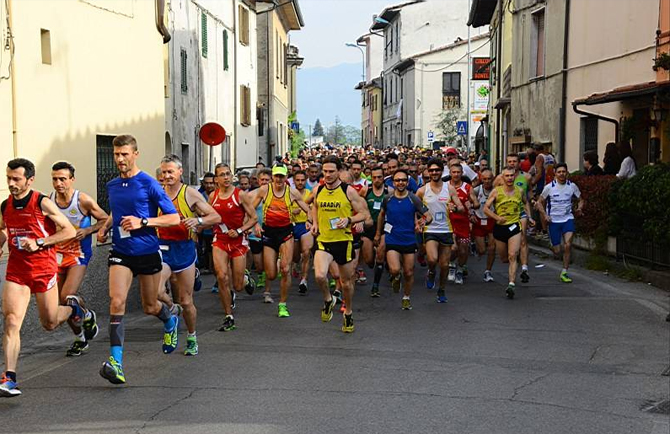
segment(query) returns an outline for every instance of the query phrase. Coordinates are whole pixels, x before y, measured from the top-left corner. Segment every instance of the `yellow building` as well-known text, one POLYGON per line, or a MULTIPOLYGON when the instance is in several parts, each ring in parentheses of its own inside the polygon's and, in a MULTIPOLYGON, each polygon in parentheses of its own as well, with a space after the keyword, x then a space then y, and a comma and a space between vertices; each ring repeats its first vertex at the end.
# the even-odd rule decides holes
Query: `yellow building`
MULTIPOLYGON (((51 190, 50 169, 53 162, 66 160, 76 165, 77 186, 93 196, 104 206, 106 202, 104 184, 117 174, 113 159, 111 141, 117 134, 128 133, 137 137, 140 153, 139 167, 152 174, 164 152, 163 38, 156 28, 156 4, 152 1, 120 0, 102 2, 85 0, 74 1, 33 0, 29 1, 9 0, 0 4, 0 16, 9 18, 10 32, 0 47, 0 137, 0 159, 2 164, 15 157, 29 158, 38 168, 34 188, 47 192, 51 190)), ((7 196, 7 185, 3 182, 0 186, 0 196, 7 196)))

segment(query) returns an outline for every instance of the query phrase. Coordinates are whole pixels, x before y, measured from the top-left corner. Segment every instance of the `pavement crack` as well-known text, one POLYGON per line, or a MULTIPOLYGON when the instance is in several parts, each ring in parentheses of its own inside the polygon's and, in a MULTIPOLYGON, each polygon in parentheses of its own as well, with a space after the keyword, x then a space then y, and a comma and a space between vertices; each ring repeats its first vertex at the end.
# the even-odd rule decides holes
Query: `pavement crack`
POLYGON ((521 391, 521 390, 534 384, 542 380, 552 374, 548 373, 547 373, 536 377, 519 386, 515 388, 514 389, 513 395, 509 398, 511 401, 515 401, 517 396, 521 391))
POLYGON ((176 400, 163 408, 159 410, 149 417, 139 429, 137 429, 135 433, 138 434, 146 428, 150 422, 152 422, 157 418, 163 413, 167 411, 192 397, 193 395, 199 388, 193 388, 187 395, 183 397, 176 400))
POLYGON ((596 347, 589 359, 588 364, 591 364, 595 358, 595 357, 599 351, 603 346, 604 345, 600 345, 596 347))

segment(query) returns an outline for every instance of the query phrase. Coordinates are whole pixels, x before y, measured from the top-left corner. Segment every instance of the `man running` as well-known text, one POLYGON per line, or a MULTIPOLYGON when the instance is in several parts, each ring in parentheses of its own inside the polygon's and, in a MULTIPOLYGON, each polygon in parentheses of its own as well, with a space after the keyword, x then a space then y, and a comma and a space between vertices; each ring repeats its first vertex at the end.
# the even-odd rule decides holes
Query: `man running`
POLYGON ((78 295, 69 295, 66 300, 67 305, 60 305, 58 291, 52 289, 56 287, 58 267, 54 245, 73 239, 76 235, 74 227, 51 200, 38 192, 31 189, 35 174, 35 164, 25 159, 20 158, 9 161, 6 171, 10 197, 0 204, 0 256, 4 245, 8 241, 9 255, 5 280, 2 288, 3 322, 4 329, 3 342, 5 370, 0 379, 0 397, 16 397, 22 394, 17 385, 17 366, 21 343, 20 331, 30 302, 31 294, 34 294, 42 327, 49 332, 68 320, 81 329, 84 319, 90 320, 85 330, 90 333, 97 329, 94 312, 86 309, 78 295))
MULTIPOLYGON (((484 214, 496 221, 493 231, 493 235, 496 241, 496 248, 502 263, 509 263, 508 271, 509 283, 506 289, 506 294, 509 299, 513 299, 515 294, 515 283, 518 257, 520 246, 521 231, 520 222, 520 208, 525 208, 527 215, 531 215, 528 202, 521 189, 515 185, 515 168, 506 166, 502 173, 505 185, 494 188, 484 206, 484 214), (493 204, 495 208, 495 212, 491 209, 493 204)), ((529 222, 532 226, 536 223, 530 218, 529 222)))
POLYGON ((220 217, 220 224, 214 225, 213 255, 216 275, 219 288, 219 295, 225 315, 223 322, 218 330, 223 332, 235 330, 236 326, 232 312, 235 300, 235 292, 240 292, 246 287, 249 294, 254 293, 246 268, 246 256, 248 245, 245 235, 246 231, 254 227, 257 221, 257 217, 247 193, 242 191, 233 185, 233 178, 229 165, 220 162, 215 168, 215 173, 218 189, 214 191, 210 197, 210 205, 220 217))
POLYGON ((479 177, 481 184, 474 188, 474 192, 481 207, 474 211, 472 218, 472 231, 478 255, 481 257, 487 255, 484 277, 484 282, 490 282, 494 281, 491 270, 495 259, 495 250, 496 246, 493 232, 495 220, 487 217, 483 210, 483 208, 493 188, 493 172, 488 168, 480 170, 479 177))
POLYGON ((177 211, 181 221, 179 225, 158 229, 158 234, 163 263, 159 288, 163 288, 169 279, 175 303, 179 303, 183 310, 183 315, 188 331, 186 347, 184 354, 188 356, 194 356, 198 354, 198 348, 196 332, 197 310, 193 302, 193 292, 196 274, 197 251, 195 241, 197 237, 195 232, 198 227, 205 225, 209 226, 220 223, 221 219, 198 191, 182 182, 183 170, 180 158, 173 154, 165 156, 161 162, 161 166, 164 182, 164 189, 177 211))
MULTIPOLYGON (((306 295, 308 290, 307 279, 310 267, 310 262, 311 252, 314 242, 313 236, 306 226, 308 219, 308 215, 294 202, 291 207, 291 212, 293 216, 294 226, 293 228, 294 242, 298 243, 299 248, 294 248, 294 262, 300 264, 300 282, 298 288, 300 295, 306 295)), ((311 193, 306 187, 307 176, 304 171, 299 170, 293 174, 293 178, 296 190, 306 203, 311 193)))
POLYGON ((561 241, 564 247, 563 258, 563 268, 560 275, 560 280, 565 283, 571 283, 572 281, 567 272, 570 264, 571 244, 575 229, 574 216, 572 212, 572 202, 574 197, 579 200, 575 215, 581 215, 585 200, 581 196, 581 192, 576 184, 568 180, 568 173, 567 164, 560 163, 555 166, 555 179, 545 186, 539 198, 540 206, 540 211, 543 217, 549 224, 548 228, 553 251, 556 256, 560 255, 561 241))
MULTIPOLYGON (((368 183, 366 179, 361 176, 363 168, 363 163, 354 157, 350 165, 349 174, 351 178, 351 182, 350 184, 358 193, 362 198, 366 197, 368 189, 368 183)), ((368 281, 362 268, 358 266, 360 257, 360 251, 362 247, 362 236, 363 228, 358 228, 353 225, 352 230, 354 237, 354 247, 356 251, 356 256, 355 260, 357 264, 355 282, 360 284, 364 284, 368 281)), ((346 183, 348 181, 344 180, 342 181, 346 183)))
MULTIPOLYGON (((280 287, 280 300, 278 306, 278 317, 283 318, 291 316, 286 304, 291 281, 291 262, 293 258, 294 239, 291 209, 291 205, 295 203, 304 211, 309 214, 309 208, 305 203, 301 194, 296 190, 291 188, 286 184, 287 168, 282 165, 275 165, 272 170, 273 179, 271 183, 261 187, 253 200, 253 209, 263 202, 263 246, 264 268, 266 275, 266 292, 270 292, 270 283, 278 277, 277 260, 279 255, 281 276, 280 287)), ((311 223, 308 219, 307 223, 311 223)))
POLYGON ((385 236, 386 250, 386 257, 392 280, 392 285, 394 292, 399 292, 401 285, 401 270, 404 276, 403 289, 403 294, 401 306, 404 311, 412 309, 410 297, 414 279, 414 263, 417 246, 415 233, 421 233, 425 225, 431 223, 432 217, 430 212, 417 196, 407 190, 407 185, 410 178, 408 172, 403 169, 399 169, 394 172, 393 178, 394 188, 393 193, 388 195, 383 201, 378 220, 377 231, 375 238, 376 243, 380 243, 382 232, 385 236))
MULTIPOLYGON (((263 255, 262 228, 261 224, 263 219, 263 204, 259 203, 255 210, 257 217, 257 221, 252 230, 250 230, 248 238, 250 250, 257 274, 256 285, 258 289, 263 289, 264 303, 274 303, 270 292, 265 290, 265 284, 266 280, 265 273, 263 266, 263 255)), ((257 176, 259 187, 270 183, 272 178, 272 174, 270 169, 262 169, 258 171, 257 176)), ((258 187, 249 193, 249 199, 252 203, 259 191, 258 187)))
POLYGON ((343 322, 342 331, 346 333, 354 332, 354 325, 352 312, 354 287, 352 278, 355 270, 353 243, 353 236, 351 230, 353 224, 366 221, 369 217, 366 202, 358 194, 355 189, 341 182, 339 176, 342 165, 340 159, 334 156, 326 156, 323 161, 322 169, 324 178, 324 185, 317 188, 312 209, 312 234, 316 236, 317 248, 314 257, 315 278, 324 296, 324 306, 321 312, 321 318, 324 323, 332 319, 336 299, 330 293, 327 276, 329 267, 333 261, 337 264, 344 301, 346 308, 343 314, 343 322))
POLYGON ((174 226, 179 224, 179 216, 174 206, 159 183, 137 167, 137 160, 139 153, 136 140, 132 135, 121 135, 114 138, 113 143, 115 160, 120 176, 107 183, 111 215, 97 233, 98 242, 103 243, 107 240, 109 230, 112 229, 112 249, 108 257, 109 273, 110 316, 110 356, 108 361, 104 362, 99 374, 113 384, 122 384, 126 382, 123 367, 123 349, 125 334, 123 321, 128 293, 134 276, 138 276, 142 303, 145 314, 158 317, 164 323, 164 335, 162 349, 165 354, 175 351, 178 343, 178 317, 170 313, 168 306, 158 300, 158 295, 162 263, 159 243, 155 228, 174 226), (158 216, 159 208, 163 214, 158 216))
POLYGON ((388 193, 388 189, 384 184, 384 177, 382 168, 378 166, 373 168, 371 173, 372 181, 371 187, 368 191, 365 199, 367 203, 369 212, 372 220, 372 225, 365 227, 362 237, 362 252, 363 260, 369 267, 374 268, 374 279, 371 291, 371 297, 375 298, 380 296, 379 291, 379 285, 383 273, 385 260, 385 248, 383 235, 378 241, 378 245, 375 246, 375 238, 377 227, 378 218, 384 198, 388 193))
MULTIPOLYGON (((55 203, 61 213, 66 217, 76 230, 75 238, 66 242, 55 245, 56 257, 58 265, 59 302, 65 304, 69 295, 76 295, 83 281, 88 265, 92 256, 92 238, 91 234, 97 232, 105 223, 108 216, 90 196, 74 188, 75 176, 75 168, 68 162, 58 162, 52 166, 52 184, 55 192, 50 195, 50 199, 55 203), (96 219, 96 224, 92 226, 91 217, 96 219)), ((98 330, 97 324, 94 328, 90 325, 96 323, 96 318, 92 317, 84 320, 84 327, 79 327, 71 321, 67 321, 75 336, 75 340, 65 354, 70 357, 79 356, 89 349, 88 341, 97 336, 98 330)))
POLYGON ((429 175, 429 183, 420 188, 417 195, 423 201, 433 218, 432 222, 424 227, 423 236, 423 242, 425 246, 428 265, 428 271, 426 281, 426 288, 431 289, 435 288, 436 268, 439 260, 440 272, 440 278, 437 299, 438 303, 447 303, 447 298, 445 292, 445 287, 448 279, 449 265, 451 254, 451 247, 453 243, 453 231, 449 217, 451 212, 463 212, 464 208, 455 189, 450 183, 442 181, 443 165, 441 159, 431 159, 427 164, 429 175))
POLYGON ((461 202, 465 206, 464 210, 460 212, 456 211, 449 214, 449 216, 455 238, 455 243, 452 247, 452 260, 449 271, 448 280, 453 281, 457 284, 463 284, 464 271, 469 255, 471 238, 469 214, 471 209, 477 209, 480 205, 475 196, 471 185, 463 181, 462 177, 463 173, 463 169, 459 160, 454 159, 450 161, 450 176, 449 183, 456 191, 461 202))

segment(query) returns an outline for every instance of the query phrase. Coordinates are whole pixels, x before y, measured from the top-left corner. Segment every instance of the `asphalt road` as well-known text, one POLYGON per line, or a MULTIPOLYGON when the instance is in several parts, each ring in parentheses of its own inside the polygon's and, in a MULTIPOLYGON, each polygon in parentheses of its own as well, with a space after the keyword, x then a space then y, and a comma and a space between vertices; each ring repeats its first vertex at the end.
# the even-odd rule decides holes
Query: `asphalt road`
POLYGON ((630 284, 602 274, 575 269, 571 286, 558 281, 558 263, 534 256, 531 266, 531 283, 519 287, 515 301, 504 298, 505 268, 495 265, 495 283, 483 283, 481 263, 471 257, 470 276, 465 285, 448 287, 449 304, 436 304, 434 294, 424 288, 425 269, 417 267, 412 311, 400 310, 400 295, 392 293, 385 277, 380 299, 369 298, 369 285, 358 287, 355 302, 355 334, 342 334, 340 314, 327 324, 320 322, 321 295, 312 287, 306 297, 298 297, 296 281, 289 302, 291 319, 276 318, 276 305, 263 304, 259 295, 239 297, 235 315, 238 330, 226 333, 215 331, 222 318, 218 298, 206 289, 197 294, 200 354, 192 359, 182 355, 186 332, 182 332, 179 351, 167 356, 161 353, 162 326, 156 318, 133 314, 126 324, 125 386, 113 386, 98 376, 98 368, 109 353, 105 327, 87 355, 73 359, 63 357, 71 338, 65 329, 38 340, 25 341, 18 379, 24 394, 18 398, 0 400, 0 412, 4 419, 0 432, 135 433, 410 433, 525 434, 550 433, 667 434, 670 430, 667 402, 670 392, 670 377, 661 375, 670 366, 670 324, 664 321, 668 308, 668 294, 642 284, 630 284), (539 261, 547 266, 535 268, 539 261))

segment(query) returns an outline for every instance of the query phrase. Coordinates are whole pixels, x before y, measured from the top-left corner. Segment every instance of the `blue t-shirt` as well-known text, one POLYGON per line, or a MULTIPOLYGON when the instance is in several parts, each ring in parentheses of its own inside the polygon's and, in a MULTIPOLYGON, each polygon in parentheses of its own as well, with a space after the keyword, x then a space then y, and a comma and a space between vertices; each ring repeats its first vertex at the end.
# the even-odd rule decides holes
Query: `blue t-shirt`
POLYGON ((151 254, 159 251, 158 237, 154 228, 140 228, 129 233, 122 230, 119 224, 124 216, 133 216, 141 218, 157 217, 159 207, 163 214, 176 214, 177 212, 172 202, 158 182, 153 178, 141 170, 137 175, 130 178, 116 178, 110 181, 107 185, 110 207, 113 216, 112 235, 112 249, 124 255, 135 256, 151 254))
POLYGON ((407 196, 401 199, 397 198, 394 194, 390 194, 385 197, 382 203, 382 208, 385 214, 385 223, 384 227, 385 241, 386 245, 411 246, 416 245, 415 224, 415 214, 424 215, 428 210, 418 197, 410 192, 407 196))
MULTIPOLYGON (((407 190, 408 190, 413 193, 417 192, 419 187, 416 182, 412 177, 409 177, 409 180, 407 186, 407 190)), ((385 180, 385 185, 390 188, 394 189, 393 181, 392 176, 388 176, 385 180)))

